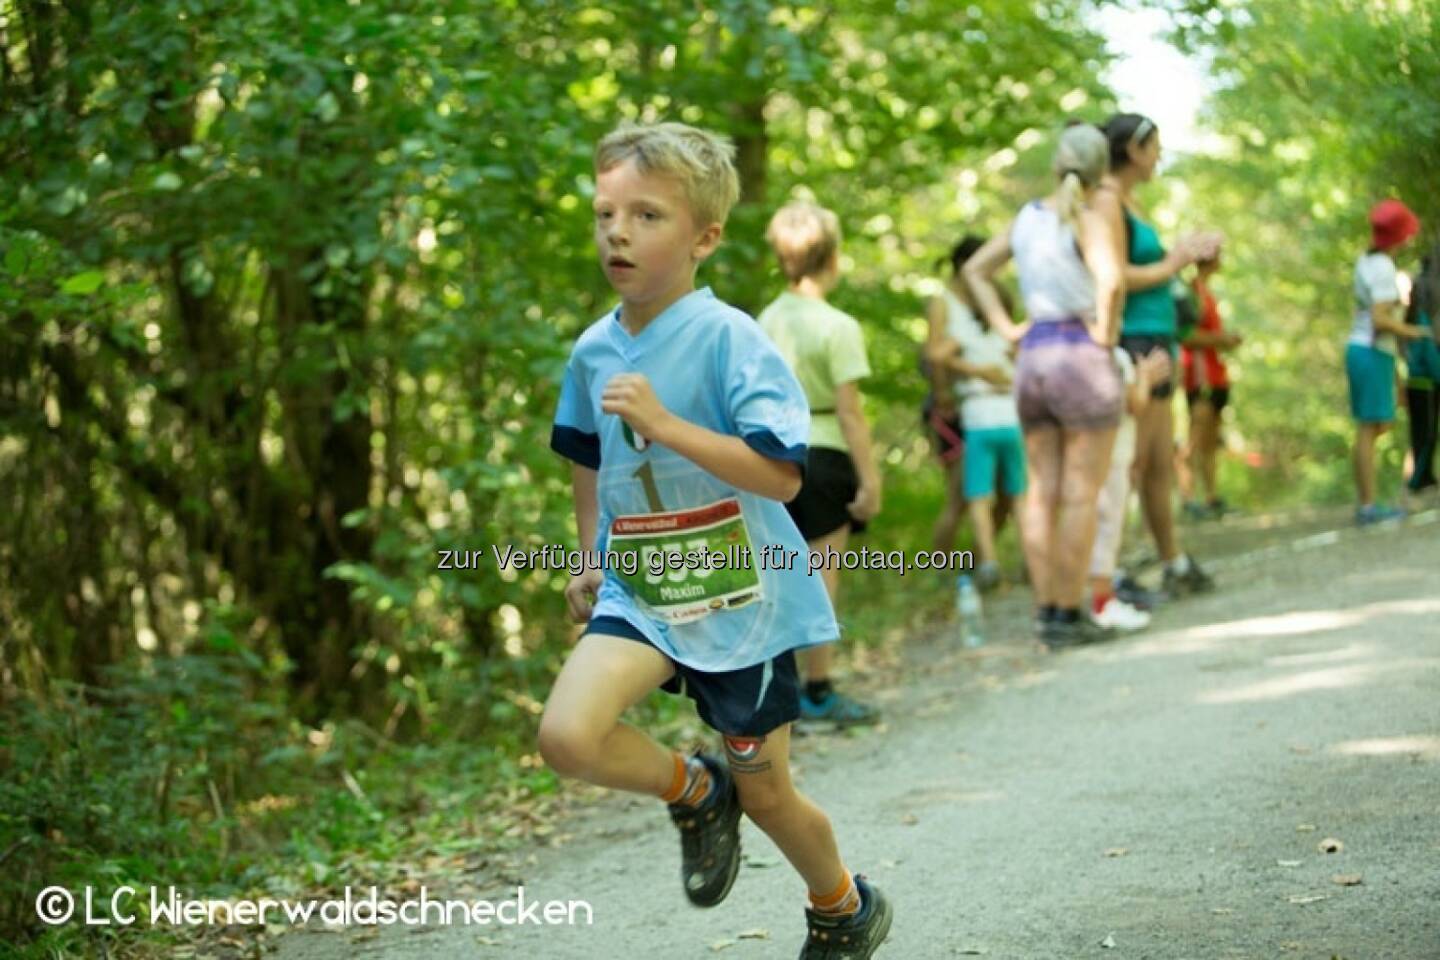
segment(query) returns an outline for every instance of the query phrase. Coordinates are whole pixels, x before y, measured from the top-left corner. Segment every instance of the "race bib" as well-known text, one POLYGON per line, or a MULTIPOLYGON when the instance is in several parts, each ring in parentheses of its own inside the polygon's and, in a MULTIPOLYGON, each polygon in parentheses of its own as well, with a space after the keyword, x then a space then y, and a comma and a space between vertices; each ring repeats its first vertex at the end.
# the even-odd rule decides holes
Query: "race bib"
POLYGON ((672 624, 690 623, 716 611, 741 607, 763 597, 748 530, 737 498, 729 498, 699 508, 615 517, 611 524, 607 549, 618 554, 635 553, 638 559, 622 566, 635 569, 635 574, 616 573, 643 607, 657 619, 672 624))

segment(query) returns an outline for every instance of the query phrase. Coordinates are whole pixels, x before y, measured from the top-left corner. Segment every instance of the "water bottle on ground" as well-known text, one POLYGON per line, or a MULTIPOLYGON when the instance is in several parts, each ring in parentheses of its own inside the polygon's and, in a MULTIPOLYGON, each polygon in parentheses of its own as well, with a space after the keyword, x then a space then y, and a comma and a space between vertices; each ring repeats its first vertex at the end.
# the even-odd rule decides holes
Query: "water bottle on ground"
POLYGON ((969 574, 962 574, 957 578, 956 597, 956 607, 959 636, 964 647, 974 649, 983 645, 982 623, 983 613, 980 593, 969 574))

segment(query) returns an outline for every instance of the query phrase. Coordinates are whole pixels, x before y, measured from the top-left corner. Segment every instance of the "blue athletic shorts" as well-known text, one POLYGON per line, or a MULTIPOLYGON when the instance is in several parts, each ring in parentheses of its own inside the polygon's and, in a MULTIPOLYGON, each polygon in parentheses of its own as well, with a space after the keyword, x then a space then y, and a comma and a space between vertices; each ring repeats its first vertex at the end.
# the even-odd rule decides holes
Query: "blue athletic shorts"
POLYGON ((969 429, 965 430, 963 460, 963 486, 965 499, 970 500, 994 496, 998 487, 1008 496, 1018 496, 1026 490, 1026 463, 1022 430, 1018 427, 969 429))
MULTIPOLYGON (((672 661, 677 673, 661 687, 668 693, 688 696, 695 701, 698 714, 706 724, 723 735, 742 737, 762 737, 799 718, 800 712, 800 684, 794 651, 787 651, 769 661, 733 671, 706 673, 672 661)), ((638 629, 620 617, 603 616, 591 619, 584 632, 625 638, 646 644, 650 643, 638 629)))
POLYGON ((1352 418, 1361 423, 1389 423, 1395 421, 1396 409, 1395 357, 1389 353, 1367 346, 1351 343, 1346 348, 1346 371, 1349 383, 1352 418))

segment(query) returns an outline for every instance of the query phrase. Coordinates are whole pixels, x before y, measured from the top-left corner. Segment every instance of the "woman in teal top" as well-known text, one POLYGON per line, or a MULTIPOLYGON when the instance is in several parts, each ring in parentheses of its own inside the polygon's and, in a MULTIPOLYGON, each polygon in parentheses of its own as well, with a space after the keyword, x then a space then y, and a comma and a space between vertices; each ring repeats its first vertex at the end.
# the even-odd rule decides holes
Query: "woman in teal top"
MULTIPOLYGON (((1152 180, 1162 152, 1158 129, 1152 120, 1137 114, 1119 114, 1110 118, 1102 127, 1109 141, 1111 170, 1093 203, 1107 218, 1116 237, 1123 238, 1127 254, 1125 272, 1126 300, 1122 319, 1120 345, 1137 360, 1158 349, 1175 359, 1178 344, 1177 311, 1170 285, 1178 273, 1196 261, 1218 255, 1221 237, 1216 232, 1188 234, 1167 252, 1153 226, 1143 218, 1133 194, 1137 185, 1152 180)), ((1180 550, 1176 537, 1171 496, 1174 483, 1173 448, 1172 382, 1167 379, 1151 389, 1154 397, 1165 402, 1150 402, 1138 419, 1133 475, 1148 525, 1165 568, 1164 587, 1172 596, 1210 590, 1214 583, 1192 558, 1180 550)))
MULTIPOLYGON (((1122 338, 1148 337, 1154 340, 1167 339, 1173 342, 1177 339, 1177 312, 1169 281, 1164 281, 1144 289, 1128 289, 1122 321, 1122 338)), ((1129 264, 1143 267, 1166 263, 1167 253, 1155 228, 1140 218, 1126 204, 1124 215, 1129 245, 1127 253, 1129 264)), ((1169 381, 1156 387, 1158 397, 1168 396, 1173 388, 1169 381)))

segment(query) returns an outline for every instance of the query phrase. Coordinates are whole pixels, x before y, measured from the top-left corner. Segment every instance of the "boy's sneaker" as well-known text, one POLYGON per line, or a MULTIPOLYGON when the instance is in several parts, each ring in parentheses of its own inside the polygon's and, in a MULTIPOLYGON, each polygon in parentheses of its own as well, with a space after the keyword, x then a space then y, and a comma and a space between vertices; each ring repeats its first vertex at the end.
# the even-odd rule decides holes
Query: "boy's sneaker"
POLYGON ((1044 622, 1041 628, 1040 639, 1051 651, 1113 639, 1115 635, 1114 629, 1102 626, 1087 616, 1083 615, 1073 622, 1054 619, 1044 622))
POLYGON ((1122 600, 1117 596, 1110 596, 1099 612, 1094 615, 1094 620, 1099 626, 1113 629, 1120 633, 1130 633, 1145 629, 1151 622, 1150 614, 1140 610, 1122 600))
POLYGON ((1216 587, 1213 580, 1189 555, 1181 555, 1184 562, 1183 569, 1177 570, 1173 565, 1167 565, 1163 578, 1163 589, 1171 596, 1178 597, 1188 594, 1208 593, 1216 587))
POLYGON ((992 561, 983 563, 976 568, 975 581, 977 589, 983 593, 988 593, 1000 585, 1002 579, 999 564, 992 561))
POLYGON ((697 807, 675 804, 669 805, 670 816, 680 832, 682 844, 682 879, 686 894, 693 904, 700 907, 716 906, 727 896, 737 875, 740 863, 739 823, 742 811, 733 777, 727 764, 709 755, 697 752, 696 756, 708 767, 712 780, 712 789, 706 800, 697 807))
POLYGON ((800 698, 800 719, 803 724, 819 726, 826 725, 841 728, 878 723, 880 714, 878 709, 839 693, 833 689, 819 700, 813 700, 802 690, 800 698))
POLYGON ((1359 507, 1356 512, 1356 523, 1360 526, 1368 526, 1378 523, 1401 519, 1406 516, 1405 511, 1395 508, 1372 504, 1359 507))
POLYGON ((856 875, 854 879, 861 896, 861 908, 855 915, 847 917, 834 917, 806 908, 808 934, 806 942, 799 956, 799 960, 868 960, 885 940, 890 930, 893 918, 893 908, 880 890, 872 885, 862 876, 856 875))

